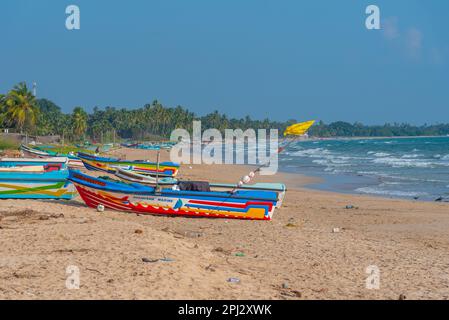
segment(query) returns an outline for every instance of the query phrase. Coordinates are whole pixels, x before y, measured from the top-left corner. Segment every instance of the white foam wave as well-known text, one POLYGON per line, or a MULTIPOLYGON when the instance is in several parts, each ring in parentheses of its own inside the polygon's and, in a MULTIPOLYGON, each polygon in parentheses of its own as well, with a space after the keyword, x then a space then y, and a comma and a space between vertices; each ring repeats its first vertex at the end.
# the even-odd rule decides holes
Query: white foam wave
POLYGON ((404 155, 400 158, 410 159, 417 158, 421 156, 422 156, 424 155, 416 154, 406 154, 404 155))
POLYGON ((355 190, 357 192, 368 194, 383 195, 387 196, 406 197, 417 197, 429 195, 427 193, 423 192, 410 192, 395 190, 385 190, 374 187, 363 187, 355 190))
POLYGON ((385 165, 390 166, 396 168, 405 167, 426 168, 432 168, 436 166, 437 164, 428 161, 413 159, 407 159, 391 157, 388 157, 384 158, 379 158, 372 160, 373 163, 385 165))
POLYGON ((387 157, 391 155, 388 153, 382 152, 378 152, 373 154, 375 155, 373 156, 378 157, 387 157))
POLYGON ((330 153, 330 151, 326 149, 322 148, 315 148, 313 149, 306 149, 300 150, 292 154, 292 155, 302 157, 322 157, 325 155, 329 155, 330 153))

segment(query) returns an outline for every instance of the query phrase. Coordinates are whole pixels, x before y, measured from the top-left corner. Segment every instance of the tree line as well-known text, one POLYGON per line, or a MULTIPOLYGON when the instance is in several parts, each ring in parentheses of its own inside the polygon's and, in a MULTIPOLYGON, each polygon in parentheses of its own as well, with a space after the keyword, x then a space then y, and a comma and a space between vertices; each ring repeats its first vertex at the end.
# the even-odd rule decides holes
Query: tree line
MULTIPOLYGON (((283 122, 265 120, 255 120, 247 116, 243 118, 230 118, 223 114, 216 111, 201 117, 181 106, 173 107, 166 107, 156 100, 137 109, 107 107, 103 109, 95 107, 91 113, 87 113, 82 107, 76 106, 70 114, 63 113, 59 106, 47 99, 37 99, 27 87, 25 83, 20 83, 7 93, 0 96, 0 128, 13 128, 20 132, 38 135, 59 135, 70 141, 79 141, 90 139, 99 142, 110 142, 121 139, 140 140, 159 140, 168 139, 172 131, 177 128, 183 128, 191 131, 193 120, 200 120, 202 124, 202 129, 215 128, 223 132, 227 129, 278 129, 281 135, 286 127, 297 122, 293 119, 283 122)), ((369 126, 357 122, 351 123, 340 121, 327 124, 320 120, 309 131, 310 136, 323 137, 354 137, 361 136, 372 137, 395 136, 427 136, 449 135, 449 124, 440 124, 416 126, 398 123, 369 126)))

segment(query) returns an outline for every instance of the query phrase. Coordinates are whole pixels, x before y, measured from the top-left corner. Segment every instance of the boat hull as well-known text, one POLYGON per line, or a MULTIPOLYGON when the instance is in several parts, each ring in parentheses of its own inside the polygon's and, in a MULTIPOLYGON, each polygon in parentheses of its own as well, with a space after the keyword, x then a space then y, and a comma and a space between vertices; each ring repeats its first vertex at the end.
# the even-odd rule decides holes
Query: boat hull
POLYGON ((164 189, 160 192, 155 192, 153 188, 135 184, 131 185, 115 183, 81 174, 72 172, 69 179, 74 183, 81 197, 88 206, 94 208, 100 205, 110 209, 141 214, 164 215, 217 218, 263 220, 271 220, 278 201, 276 193, 259 191, 239 191, 234 194, 222 192, 199 192, 177 191, 169 189, 164 189), (135 192, 127 191, 135 188, 135 192))
POLYGON ((75 196, 76 192, 73 184, 67 181, 28 181, 24 182, 18 181, 3 181, 0 176, 0 199, 55 199, 70 200, 75 196))
POLYGON ((25 172, 21 173, 9 172, 0 172, 0 199, 61 199, 70 200, 75 196, 76 191, 72 183, 67 180, 68 174, 68 170, 62 170, 62 171, 38 173, 34 173, 25 172))
POLYGON ((16 159, 10 159, 4 158, 0 160, 0 194, 0 199, 72 199, 76 193, 74 186, 68 179, 69 173, 67 166, 68 158, 62 158, 52 157, 43 159, 26 159, 22 158, 16 159))
POLYGON ((52 153, 41 150, 35 149, 30 148, 22 145, 21 150, 26 157, 37 158, 63 157, 68 157, 68 167, 74 169, 80 169, 84 168, 84 164, 83 164, 82 160, 77 157, 69 155, 60 155, 56 153, 52 153))
POLYGON ((85 167, 89 170, 96 171, 100 171, 112 174, 116 173, 117 169, 118 168, 135 172, 147 175, 158 175, 162 177, 174 177, 177 175, 179 168, 179 164, 161 162, 159 166, 155 163, 141 161, 121 161, 116 159, 112 159, 97 157, 89 155, 79 153, 79 157, 80 157, 85 167))

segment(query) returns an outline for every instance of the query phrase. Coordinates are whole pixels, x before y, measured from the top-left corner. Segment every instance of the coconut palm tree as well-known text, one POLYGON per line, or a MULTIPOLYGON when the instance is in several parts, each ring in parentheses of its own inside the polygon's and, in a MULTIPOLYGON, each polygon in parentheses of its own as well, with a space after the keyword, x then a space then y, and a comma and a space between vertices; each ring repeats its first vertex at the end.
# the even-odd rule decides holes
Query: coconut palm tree
POLYGON ((35 98, 31 91, 27 87, 25 82, 21 82, 12 89, 7 95, 2 98, 2 103, 4 111, 3 114, 6 122, 14 125, 22 132, 25 127, 34 127, 39 113, 39 109, 35 98))
POLYGON ((3 127, 5 118, 4 114, 5 112, 5 95, 1 94, 0 95, 0 128, 3 127))
POLYGON ((73 109, 72 118, 72 124, 73 132, 76 138, 80 139, 83 138, 85 133, 87 129, 87 120, 88 116, 87 114, 82 107, 77 107, 73 109))

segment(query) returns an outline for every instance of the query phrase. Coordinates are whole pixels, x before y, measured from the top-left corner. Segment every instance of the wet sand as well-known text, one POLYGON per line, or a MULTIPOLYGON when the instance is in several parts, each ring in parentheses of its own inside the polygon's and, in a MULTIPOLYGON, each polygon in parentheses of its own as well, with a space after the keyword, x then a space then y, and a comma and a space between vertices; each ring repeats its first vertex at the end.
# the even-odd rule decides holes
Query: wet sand
MULTIPOLYGON (((257 177, 256 182, 285 182, 289 188, 282 208, 276 211, 272 221, 253 221, 137 215, 106 210, 102 213, 86 207, 80 198, 70 201, 0 200, 0 299, 397 299, 401 294, 410 299, 447 299, 449 295, 449 236, 449 204, 386 199, 375 197, 341 194, 304 189, 303 185, 314 181, 309 177, 279 173, 274 176, 257 177), (380 272, 380 289, 366 289, 367 267, 376 265, 380 272), (67 266, 76 266, 80 272, 80 289, 66 289, 67 266), (239 278, 239 283, 228 282, 228 278, 239 278)), ((246 166, 183 165, 179 176, 188 179, 236 182, 250 170, 246 166)), ((155 152, 121 149, 114 153, 130 159, 155 158, 155 152)), ((163 152, 162 161, 168 157, 168 152, 163 152)))

